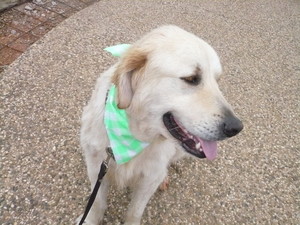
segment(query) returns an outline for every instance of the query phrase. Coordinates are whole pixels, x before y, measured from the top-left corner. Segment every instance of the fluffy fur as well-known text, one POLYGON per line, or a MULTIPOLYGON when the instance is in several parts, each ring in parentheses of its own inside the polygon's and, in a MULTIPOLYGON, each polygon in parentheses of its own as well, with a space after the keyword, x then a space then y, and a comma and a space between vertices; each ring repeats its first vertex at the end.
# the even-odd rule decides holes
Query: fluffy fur
POLYGON ((131 186, 133 191, 132 198, 124 224, 139 224, 145 207, 150 198, 166 177, 168 168, 171 163, 187 154, 185 150, 181 147, 177 140, 172 137, 162 122, 162 116, 167 112, 171 112, 188 131, 206 140, 220 140, 226 137, 220 127, 228 117, 235 118, 229 105, 218 88, 217 80, 222 71, 219 59, 212 47, 202 40, 194 35, 175 26, 163 26, 152 31, 134 44, 117 63, 99 77, 91 99, 83 111, 81 134, 81 145, 84 151, 88 173, 92 188, 96 182, 99 166, 106 157, 105 148, 110 145, 103 122, 104 110, 106 93, 112 82, 117 86, 118 94, 118 107, 127 111, 131 130, 136 139, 151 143, 143 152, 126 164, 118 165, 111 159, 108 172, 103 181, 94 204, 86 220, 86 224, 94 225, 99 224, 102 219, 107 206, 106 199, 109 186, 113 183, 119 187, 131 186), (198 85, 191 85, 182 78, 188 79, 192 76, 199 76, 201 80, 198 85))

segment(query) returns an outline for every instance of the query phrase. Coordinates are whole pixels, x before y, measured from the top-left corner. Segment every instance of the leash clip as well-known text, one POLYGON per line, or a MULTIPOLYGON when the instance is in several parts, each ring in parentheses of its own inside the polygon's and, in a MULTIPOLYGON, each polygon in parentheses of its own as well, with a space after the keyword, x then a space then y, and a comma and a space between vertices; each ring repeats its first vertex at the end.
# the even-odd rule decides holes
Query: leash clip
POLYGON ((115 160, 112 150, 112 148, 110 147, 106 147, 107 158, 106 159, 105 161, 104 161, 107 165, 111 157, 112 158, 115 160))
POLYGON ((114 159, 113 153, 111 147, 106 147, 107 157, 102 163, 101 166, 100 171, 98 177, 98 181, 101 182, 103 178, 106 173, 108 168, 109 161, 112 157, 114 159))

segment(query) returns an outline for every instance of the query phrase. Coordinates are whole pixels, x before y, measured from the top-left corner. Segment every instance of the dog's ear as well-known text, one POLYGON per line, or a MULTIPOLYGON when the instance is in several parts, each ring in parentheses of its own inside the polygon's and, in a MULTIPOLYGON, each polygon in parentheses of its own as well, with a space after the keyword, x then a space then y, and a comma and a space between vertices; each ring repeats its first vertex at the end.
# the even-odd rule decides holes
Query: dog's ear
POLYGON ((147 53, 141 49, 133 47, 132 46, 125 54, 121 59, 119 66, 117 68, 113 78, 113 83, 116 85, 118 93, 117 97, 118 107, 118 108, 123 109, 128 108, 130 104, 133 97, 132 78, 133 74, 143 68, 146 63, 147 59, 147 53))

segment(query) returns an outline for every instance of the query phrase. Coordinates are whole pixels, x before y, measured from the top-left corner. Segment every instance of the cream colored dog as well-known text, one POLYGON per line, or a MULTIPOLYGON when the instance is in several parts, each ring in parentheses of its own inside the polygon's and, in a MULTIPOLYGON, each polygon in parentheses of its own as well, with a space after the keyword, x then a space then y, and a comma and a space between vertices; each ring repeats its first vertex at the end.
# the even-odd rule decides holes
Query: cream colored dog
POLYGON ((129 186, 133 188, 132 199, 126 217, 125 224, 139 224, 145 207, 150 198, 167 175, 168 165, 186 155, 192 155, 199 158, 215 159, 217 152, 216 141, 224 139, 235 135, 241 131, 243 126, 240 120, 235 116, 230 106, 223 96, 218 87, 217 81, 222 71, 219 59, 213 48, 204 41, 194 35, 175 26, 164 26, 150 32, 130 47, 117 64, 102 74, 98 80, 91 99, 83 111, 81 134, 81 145, 84 150, 88 174, 93 189, 101 162, 106 158, 105 148, 110 145, 103 120, 106 95, 112 83, 116 85, 118 108, 126 110, 132 134, 138 139, 149 144, 144 150, 130 161, 124 164, 118 165, 111 159, 108 172, 103 181, 94 204, 85 222, 94 225, 99 224, 102 219, 107 206, 106 199, 109 185, 114 184, 120 187, 129 186))

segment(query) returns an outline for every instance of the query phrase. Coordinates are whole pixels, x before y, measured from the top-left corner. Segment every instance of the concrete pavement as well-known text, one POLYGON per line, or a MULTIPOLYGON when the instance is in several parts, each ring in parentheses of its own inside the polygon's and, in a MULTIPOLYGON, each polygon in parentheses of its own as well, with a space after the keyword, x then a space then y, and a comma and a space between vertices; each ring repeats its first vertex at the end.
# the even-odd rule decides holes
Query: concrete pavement
MULTIPOLYGON (((220 143, 218 159, 212 162, 204 160, 188 159, 170 167, 170 189, 165 192, 157 192, 150 201, 144 213, 143 224, 300 224, 299 205, 299 161, 300 143, 299 139, 300 49, 300 2, 295 0, 283 1, 272 0, 232 1, 205 0, 171 1, 131 1, 103 0, 70 17, 32 46, 1 74, 2 91, 1 124, 3 141, 1 147, 1 180, 0 184, 1 224, 71 224, 84 209, 89 190, 85 167, 78 140, 82 108, 90 96, 96 80, 100 73, 114 63, 115 59, 101 49, 107 46, 120 43, 132 43, 146 32, 162 24, 175 24, 194 33, 210 43, 219 53, 224 69, 224 75, 220 83, 223 92, 244 122, 244 131, 235 138, 220 143)), ((109 208, 105 216, 105 224, 121 224, 129 200, 127 191, 112 190, 109 199, 109 208)))

